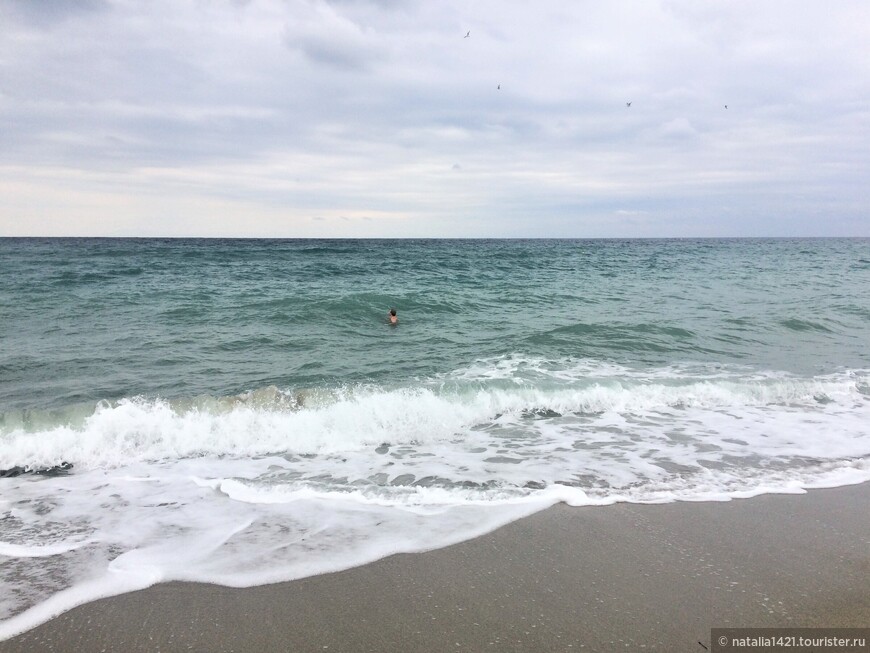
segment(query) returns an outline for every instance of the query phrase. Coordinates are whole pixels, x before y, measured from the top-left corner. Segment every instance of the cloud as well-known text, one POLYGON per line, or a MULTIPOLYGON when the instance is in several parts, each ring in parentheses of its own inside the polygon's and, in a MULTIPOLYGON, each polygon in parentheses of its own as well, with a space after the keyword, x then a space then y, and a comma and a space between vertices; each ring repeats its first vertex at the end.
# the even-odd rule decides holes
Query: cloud
POLYGON ((288 48, 302 52, 310 62, 350 72, 359 72, 367 69, 376 61, 385 58, 386 52, 373 28, 365 29, 331 5, 324 3, 316 3, 310 6, 301 5, 302 9, 289 15, 284 40, 288 48))
POLYGON ((689 120, 683 117, 679 117, 664 123, 661 127, 661 131, 664 136, 671 138, 677 138, 685 139, 697 137, 698 133, 689 120))
POLYGON ((0 135, 0 173, 7 182, 0 203, 0 234, 20 233, 24 215, 39 233, 116 233, 119 223, 104 206, 123 207, 134 219, 120 221, 128 231, 228 233, 412 236, 742 235, 765 225, 771 234, 870 233, 866 211, 870 132, 870 4, 847 0, 830 6, 682 1, 588 3, 407 0, 253 0, 232 3, 174 0, 143 3, 109 0, 98 2, 0 3, 0 135), (219 222, 196 215, 206 205, 219 222))
POLYGON ((86 17, 88 15, 109 9, 110 5, 107 0, 78 0, 74 2, 63 0, 40 0, 36 2, 29 0, 7 0, 0 7, 0 18, 19 20, 35 26, 45 27, 52 26, 72 18, 86 17))

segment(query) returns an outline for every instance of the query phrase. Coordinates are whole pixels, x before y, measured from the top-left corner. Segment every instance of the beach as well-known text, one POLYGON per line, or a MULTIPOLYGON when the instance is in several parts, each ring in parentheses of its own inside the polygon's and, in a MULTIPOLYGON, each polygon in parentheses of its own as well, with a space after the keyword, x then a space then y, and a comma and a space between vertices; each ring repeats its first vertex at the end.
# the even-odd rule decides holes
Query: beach
POLYGON ((617 650, 704 651, 712 627, 870 627, 870 519, 867 515, 870 483, 811 491, 802 495, 769 495, 725 502, 682 502, 653 505, 621 504, 578 508, 558 505, 473 540, 429 552, 395 555, 361 567, 295 581, 242 589, 195 583, 169 583, 83 605, 0 645, 4 653, 32 651, 398 651, 606 651, 617 650))

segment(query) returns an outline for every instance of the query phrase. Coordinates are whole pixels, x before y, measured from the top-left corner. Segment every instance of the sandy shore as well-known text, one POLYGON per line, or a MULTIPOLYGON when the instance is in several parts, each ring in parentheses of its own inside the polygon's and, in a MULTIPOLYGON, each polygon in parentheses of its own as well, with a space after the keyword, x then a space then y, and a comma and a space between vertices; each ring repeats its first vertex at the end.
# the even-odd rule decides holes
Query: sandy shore
POLYGON ((698 641, 709 647, 710 628, 755 626, 870 627, 870 483, 856 486, 811 492, 805 495, 771 495, 722 503, 688 503, 577 508, 557 506, 478 539, 429 553, 399 555, 343 572, 257 588, 235 589, 199 584, 171 583, 85 605, 0 645, 0 651, 134 652, 139 651, 325 651, 334 652, 381 651, 704 651, 698 641))

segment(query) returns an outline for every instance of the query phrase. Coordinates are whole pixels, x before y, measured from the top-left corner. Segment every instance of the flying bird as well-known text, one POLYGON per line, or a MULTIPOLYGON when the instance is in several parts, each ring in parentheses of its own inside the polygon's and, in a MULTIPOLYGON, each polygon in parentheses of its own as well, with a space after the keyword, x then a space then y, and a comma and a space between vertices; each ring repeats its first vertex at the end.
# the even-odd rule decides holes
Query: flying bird
POLYGON ((497 90, 500 90, 500 83, 497 87, 497 90))
POLYGON ((633 102, 626 102, 626 107, 630 107, 632 103, 633 102))
POLYGON ((470 36, 470 32, 469 30, 463 38, 469 38, 470 36))
POLYGON ((728 105, 724 105, 724 108, 727 109, 728 109, 728 105))

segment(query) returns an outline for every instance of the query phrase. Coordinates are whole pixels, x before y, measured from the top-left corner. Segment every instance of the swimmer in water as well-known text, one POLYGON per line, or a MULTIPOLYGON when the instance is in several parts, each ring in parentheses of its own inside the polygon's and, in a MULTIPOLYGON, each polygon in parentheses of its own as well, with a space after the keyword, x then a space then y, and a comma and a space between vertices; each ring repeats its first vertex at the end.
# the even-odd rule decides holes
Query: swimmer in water
POLYGON ((391 308, 389 312, 388 318, 390 323, 394 325, 398 323, 398 320, 395 308, 391 308))

